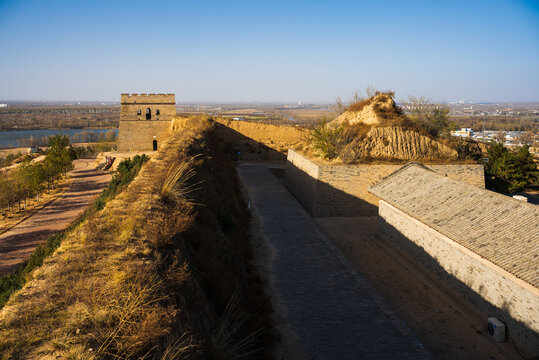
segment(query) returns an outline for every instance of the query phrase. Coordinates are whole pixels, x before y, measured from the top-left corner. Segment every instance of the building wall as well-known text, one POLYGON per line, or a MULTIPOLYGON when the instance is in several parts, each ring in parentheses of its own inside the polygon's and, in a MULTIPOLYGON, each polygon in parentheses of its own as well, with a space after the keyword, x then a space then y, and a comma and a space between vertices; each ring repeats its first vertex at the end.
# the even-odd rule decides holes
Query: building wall
POLYGON ((539 355, 539 289, 525 282, 455 242, 447 237, 392 206, 384 201, 379 201, 380 231, 390 239, 401 249, 413 257, 433 274, 457 291, 485 315, 485 326, 488 317, 495 317, 506 323, 509 335, 519 344, 525 348, 530 355, 539 355))
MULTIPOLYGON (((379 165, 360 164, 356 165, 336 165, 326 164, 309 159, 293 150, 289 150, 288 154, 285 181, 286 185, 308 211, 314 216, 375 216, 378 212, 377 208, 379 199, 368 191, 368 187, 402 167, 402 165, 383 164, 379 165)), ((447 164, 431 165, 427 165, 427 167, 441 174, 460 181, 464 181, 478 187, 484 188, 484 173, 483 166, 479 164, 447 164)))
POLYGON ((317 191, 317 182, 319 167, 315 164, 293 150, 289 150, 286 166, 285 175, 285 183, 292 193, 311 214, 315 212, 314 206, 316 197, 314 195, 317 191))
POLYGON ((118 151, 153 151, 153 140, 157 140, 159 146, 165 138, 170 135, 170 126, 172 117, 176 115, 175 100, 175 94, 121 94, 121 103, 120 122, 118 140, 118 151), (151 120, 146 120, 146 110, 149 107, 151 111, 151 120), (155 113, 159 109, 159 116, 155 113), (137 115, 139 109, 141 114, 137 115))
POLYGON ((171 122, 170 120, 164 121, 159 120, 145 121, 133 121, 126 120, 120 121, 119 128, 118 146, 117 149, 118 152, 139 151, 153 151, 153 140, 157 140, 158 148, 162 143, 170 134, 171 122))

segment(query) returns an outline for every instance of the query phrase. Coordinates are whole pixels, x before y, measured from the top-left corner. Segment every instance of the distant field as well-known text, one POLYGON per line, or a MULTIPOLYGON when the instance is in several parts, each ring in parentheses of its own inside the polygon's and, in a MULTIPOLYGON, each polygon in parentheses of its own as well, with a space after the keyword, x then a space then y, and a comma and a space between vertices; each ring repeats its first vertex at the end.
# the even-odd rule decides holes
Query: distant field
POLYGON ((336 111, 332 111, 316 109, 306 109, 302 108, 300 109, 291 109, 281 110, 283 109, 276 110, 276 113, 292 118, 298 123, 305 124, 310 124, 315 123, 323 118, 332 119, 339 115, 336 111))
POLYGON ((45 106, 40 107, 32 106, 20 106, 18 107, 11 107, 0 110, 0 131, 13 130, 42 129, 84 129, 117 128, 119 124, 120 111, 120 107, 108 106, 45 106))

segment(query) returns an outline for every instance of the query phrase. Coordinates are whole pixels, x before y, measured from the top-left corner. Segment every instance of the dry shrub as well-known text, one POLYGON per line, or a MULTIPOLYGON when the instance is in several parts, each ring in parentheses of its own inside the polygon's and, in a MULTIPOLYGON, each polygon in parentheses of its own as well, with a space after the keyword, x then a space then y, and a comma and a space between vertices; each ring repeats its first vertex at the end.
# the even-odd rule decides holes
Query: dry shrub
POLYGON ((357 102, 351 104, 346 110, 347 111, 353 111, 358 112, 362 110, 363 110, 364 107, 368 105, 372 102, 372 98, 368 98, 370 99, 363 99, 357 102))
POLYGON ((192 166, 197 156, 177 164, 173 164, 170 168, 161 189, 161 196, 165 202, 188 202, 192 201, 190 196, 192 193, 202 181, 192 184, 188 184, 189 180, 195 175, 195 171, 192 166))
POLYGON ((148 273, 139 270, 121 282, 111 284, 97 291, 94 298, 93 311, 96 314, 106 315, 106 317, 101 316, 93 317, 89 320, 94 322, 90 327, 94 331, 91 335, 98 345, 96 353, 103 355, 113 355, 128 358, 141 353, 150 344, 154 344, 164 335, 168 333, 171 323, 175 316, 177 310, 172 306, 159 306, 170 298, 163 288, 163 281, 156 277, 148 278, 148 273))
MULTIPOLYGON (((162 360, 174 360, 185 359, 190 358, 190 355, 200 346, 196 344, 195 339, 187 333, 183 333, 180 337, 171 340, 167 343, 165 348, 157 359, 162 360)), ((145 357, 141 358, 145 360, 145 357)))
POLYGON ((153 248, 158 249, 172 244, 175 235, 182 232, 191 227, 194 221, 194 209, 192 205, 185 203, 181 203, 179 204, 173 204, 166 213, 162 212, 149 215, 145 220, 145 223, 143 227, 145 236, 153 248))
POLYGON ((242 358, 259 353, 263 349, 255 347, 259 336, 265 332, 268 328, 264 328, 257 329, 243 337, 238 339, 237 335, 244 326, 250 319, 253 314, 244 310, 241 306, 240 301, 240 294, 237 290, 231 297, 221 317, 217 327, 212 335, 211 340, 210 358, 223 359, 235 359, 242 358))

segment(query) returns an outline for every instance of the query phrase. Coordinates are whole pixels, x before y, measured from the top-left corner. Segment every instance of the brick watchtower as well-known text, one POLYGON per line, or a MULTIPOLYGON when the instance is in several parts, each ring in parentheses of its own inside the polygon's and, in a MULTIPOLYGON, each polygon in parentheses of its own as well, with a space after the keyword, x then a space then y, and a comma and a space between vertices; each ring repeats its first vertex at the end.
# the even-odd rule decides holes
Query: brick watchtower
POLYGON ((172 117, 176 115, 175 100, 175 94, 121 94, 121 107, 118 142, 118 152, 151 150, 156 150, 160 144, 170 133, 170 125, 172 117))

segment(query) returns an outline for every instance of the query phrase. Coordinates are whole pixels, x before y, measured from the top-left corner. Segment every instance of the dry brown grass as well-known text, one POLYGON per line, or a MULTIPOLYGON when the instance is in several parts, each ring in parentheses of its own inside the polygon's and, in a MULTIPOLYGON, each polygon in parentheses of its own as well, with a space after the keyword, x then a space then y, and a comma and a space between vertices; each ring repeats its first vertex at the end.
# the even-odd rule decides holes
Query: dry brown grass
POLYGON ((164 255, 163 248, 171 244, 175 235, 192 222, 193 206, 180 201, 173 204, 163 203, 159 193, 171 164, 189 159, 185 153, 180 154, 173 149, 191 145, 201 134, 185 128, 169 139, 169 146, 143 167, 140 174, 127 189, 101 211, 88 219, 71 233, 53 256, 31 275, 33 279, 19 292, 13 296, 0 314, 0 358, 78 358, 82 359, 101 358, 169 358, 173 355, 196 353, 197 338, 193 336, 178 342, 182 335, 191 331, 189 322, 182 322, 185 300, 180 294, 183 286, 195 287, 182 254, 177 251, 164 255))
POLYGON ((91 216, 69 234, 55 253, 31 274, 31 279, 23 289, 14 295, 0 312, 0 359, 55 358, 90 359, 172 359, 209 357, 220 358, 222 354, 241 354, 271 343, 271 336, 256 338, 256 346, 251 347, 249 335, 267 327, 271 307, 262 290, 262 282, 249 262, 248 213, 242 201, 231 161, 222 157, 213 158, 206 133, 213 128, 207 118, 198 117, 193 119, 184 119, 160 151, 144 166, 136 179, 115 199, 108 202, 104 209, 91 216), (212 334, 234 289, 240 289, 239 309, 250 313, 249 320, 234 328, 234 337, 218 345, 212 341, 212 334), (182 196, 162 197, 164 183, 184 195, 186 189, 203 179, 208 179, 193 193, 194 203, 182 196), (179 167, 196 171, 197 176, 192 179, 170 175, 179 167), (231 218, 219 216, 231 212, 231 218), (207 206, 197 206, 193 204, 203 203, 207 206))

